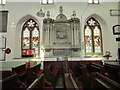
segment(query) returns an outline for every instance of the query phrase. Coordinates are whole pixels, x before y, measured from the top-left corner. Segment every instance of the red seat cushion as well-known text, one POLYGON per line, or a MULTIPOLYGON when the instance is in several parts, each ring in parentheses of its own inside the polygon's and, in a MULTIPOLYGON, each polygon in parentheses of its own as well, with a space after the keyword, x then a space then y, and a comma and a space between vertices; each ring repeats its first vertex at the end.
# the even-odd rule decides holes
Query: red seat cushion
POLYGON ((59 70, 58 69, 54 69, 52 72, 52 75, 56 76, 59 70))
POLYGON ((26 72, 26 71, 23 72, 18 74, 18 76, 22 76, 27 73, 26 72))
POLYGON ((39 75, 43 73, 44 71, 45 70, 40 70, 35 74, 38 75, 39 75))
POLYGON ((105 76, 109 76, 110 74, 105 72, 105 76))

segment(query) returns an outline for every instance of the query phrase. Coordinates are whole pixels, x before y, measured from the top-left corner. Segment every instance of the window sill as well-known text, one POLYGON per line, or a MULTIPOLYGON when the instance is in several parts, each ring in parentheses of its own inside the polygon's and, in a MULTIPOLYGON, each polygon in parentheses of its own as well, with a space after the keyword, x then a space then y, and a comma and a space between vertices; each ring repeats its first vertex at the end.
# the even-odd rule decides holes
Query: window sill
POLYGON ((20 58, 12 58, 15 59, 41 59, 41 57, 22 57, 20 58))

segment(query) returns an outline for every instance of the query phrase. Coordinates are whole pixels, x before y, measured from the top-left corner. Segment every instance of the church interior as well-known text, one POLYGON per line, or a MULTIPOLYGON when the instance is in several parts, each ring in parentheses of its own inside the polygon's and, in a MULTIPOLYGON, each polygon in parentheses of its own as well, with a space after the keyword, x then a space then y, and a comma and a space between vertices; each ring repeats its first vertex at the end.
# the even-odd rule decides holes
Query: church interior
POLYGON ((120 0, 73 0, 75 1, 69 0, 25 0, 27 1, 19 0, 0 0, 0 90, 16 90, 20 89, 25 90, 52 90, 56 89, 75 90, 100 90, 120 90, 120 0))

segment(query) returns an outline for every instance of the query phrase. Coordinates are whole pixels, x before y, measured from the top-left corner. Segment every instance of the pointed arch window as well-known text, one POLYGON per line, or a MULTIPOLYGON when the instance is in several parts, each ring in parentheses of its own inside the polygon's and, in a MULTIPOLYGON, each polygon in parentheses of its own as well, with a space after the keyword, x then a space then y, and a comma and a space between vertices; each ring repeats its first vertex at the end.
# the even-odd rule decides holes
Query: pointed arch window
POLYGON ((86 24, 84 28, 84 32, 85 46, 85 51, 86 55, 101 55, 103 53, 102 44, 102 34, 100 25, 96 19, 91 17, 86 23, 86 24))
POLYGON ((39 27, 37 23, 32 19, 29 19, 28 22, 27 20, 23 26, 22 31, 22 57, 35 57, 39 56, 39 27))

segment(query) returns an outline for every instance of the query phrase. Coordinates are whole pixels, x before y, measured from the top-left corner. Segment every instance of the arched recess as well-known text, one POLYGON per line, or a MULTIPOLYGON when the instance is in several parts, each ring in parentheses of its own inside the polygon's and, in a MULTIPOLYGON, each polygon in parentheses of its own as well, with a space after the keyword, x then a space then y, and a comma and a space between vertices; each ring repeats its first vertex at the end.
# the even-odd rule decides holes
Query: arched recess
MULTIPOLYGON (((38 24, 39 28, 41 26, 39 21, 34 17, 30 15, 25 15, 27 16, 22 17, 18 22, 16 25, 15 36, 15 46, 14 57, 17 58, 21 58, 22 54, 21 56, 21 48, 22 50, 21 43, 22 45, 21 40, 21 35, 23 26, 26 21, 30 19, 32 19, 38 24)), ((39 29, 39 31, 41 31, 40 28, 39 29)), ((42 32, 40 32, 40 33, 41 33, 42 32)), ((39 38, 40 38, 40 37, 39 36, 39 38)))
MULTIPOLYGON (((107 37, 106 36, 108 32, 108 28, 107 25, 104 19, 100 16, 96 14, 89 15, 88 17, 86 17, 86 19, 84 21, 83 29, 82 30, 83 30, 83 35, 82 38, 84 38, 85 32, 84 32, 84 27, 86 23, 91 17, 97 20, 99 23, 101 28, 101 32, 102 32, 101 38, 102 37, 102 49, 103 49, 103 53, 104 53, 104 48, 106 48, 105 44, 106 45, 106 42, 105 41, 107 40, 107 37)), ((85 49, 85 43, 84 43, 84 49, 85 49)), ((84 42, 86 42, 84 41, 84 42)), ((84 39, 85 40, 85 39, 84 39)), ((85 51, 85 50, 84 50, 85 51)), ((84 53, 85 53, 85 52, 84 53)))

